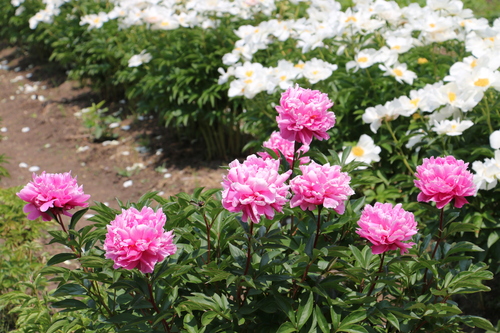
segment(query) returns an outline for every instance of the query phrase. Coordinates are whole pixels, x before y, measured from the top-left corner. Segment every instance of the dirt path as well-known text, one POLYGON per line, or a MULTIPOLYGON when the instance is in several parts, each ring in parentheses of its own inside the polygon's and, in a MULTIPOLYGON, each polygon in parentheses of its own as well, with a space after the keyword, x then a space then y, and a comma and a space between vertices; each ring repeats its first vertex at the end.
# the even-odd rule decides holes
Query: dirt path
POLYGON ((165 130, 145 121, 126 119, 112 130, 119 136, 114 143, 94 142, 80 119, 75 114, 83 108, 99 102, 88 88, 80 88, 77 83, 68 81, 59 73, 52 73, 50 64, 32 66, 28 59, 12 48, 2 48, 0 44, 0 135, 4 136, 0 143, 0 154, 6 154, 10 162, 5 166, 12 177, 0 179, 0 187, 24 186, 29 181, 34 170, 39 174, 43 171, 54 173, 71 171, 72 175, 78 177, 78 183, 83 185, 85 193, 90 194, 92 201, 107 202, 117 208, 116 197, 123 201, 134 201, 148 191, 161 191, 165 197, 182 192, 191 193, 194 188, 202 186, 209 188, 219 188, 224 170, 219 167, 227 162, 204 162, 200 153, 196 154, 196 147, 184 147, 168 138, 173 136, 168 134, 165 130), (141 147, 142 142, 149 142, 149 148, 141 147), (136 171, 126 171, 135 164, 136 171), (132 185, 124 187, 131 181, 132 185))

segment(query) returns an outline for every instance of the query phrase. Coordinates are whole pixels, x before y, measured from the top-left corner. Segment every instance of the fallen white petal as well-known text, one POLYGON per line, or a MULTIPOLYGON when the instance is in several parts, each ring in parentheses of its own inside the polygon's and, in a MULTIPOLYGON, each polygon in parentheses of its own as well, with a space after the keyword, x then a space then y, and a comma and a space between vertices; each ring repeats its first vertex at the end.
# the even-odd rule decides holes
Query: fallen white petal
POLYGON ((127 131, 131 128, 130 127, 129 125, 125 125, 121 127, 122 130, 127 131))
POLYGON ((88 146, 81 146, 79 147, 78 148, 76 152, 77 152, 77 153, 86 151, 90 149, 90 147, 88 146))
POLYGON ((120 153, 122 154, 121 155, 127 156, 131 154, 130 153, 129 151, 124 151, 120 153))
POLYGON ((36 166, 32 166, 27 170, 31 172, 36 172, 40 170, 40 167, 36 166))
POLYGON ((24 133, 31 131, 30 130, 30 128, 28 127, 23 127, 21 131, 24 133))
POLYGON ((121 125, 117 122, 115 122, 110 124, 109 123, 109 128, 116 128, 120 126, 121 125))
POLYGON ((2 127, 1 129, 0 127, 0 131, 3 132, 7 132, 7 127, 2 127))
POLYGON ((19 167, 24 168, 28 168, 28 164, 27 164, 23 162, 21 162, 20 164, 19 162, 19 167))
POLYGON ((115 140, 110 140, 102 142, 103 147, 104 146, 113 145, 119 145, 119 141, 115 140))
POLYGON ((14 83, 24 79, 25 78, 21 75, 20 75, 18 76, 17 76, 13 79, 10 80, 10 82, 14 83))
POLYGON ((43 95, 39 95, 38 98, 38 100, 42 102, 45 101, 45 97, 43 95))
POLYGON ((164 176, 164 178, 171 178, 172 176, 172 174, 170 173, 165 173, 164 176))
POLYGON ((132 180, 128 180, 123 183, 123 187, 127 188, 133 185, 133 181, 132 180))

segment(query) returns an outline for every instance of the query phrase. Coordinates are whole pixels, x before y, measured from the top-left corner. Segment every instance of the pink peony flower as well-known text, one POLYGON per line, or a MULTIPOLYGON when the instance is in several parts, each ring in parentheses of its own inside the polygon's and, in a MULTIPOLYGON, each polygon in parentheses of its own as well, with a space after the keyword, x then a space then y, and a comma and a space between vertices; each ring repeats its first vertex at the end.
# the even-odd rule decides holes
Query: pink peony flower
POLYGON ((64 173, 45 173, 45 171, 38 177, 34 172, 32 176, 33 180, 26 185, 20 192, 16 193, 18 197, 29 203, 24 206, 24 212, 29 214, 27 219, 34 220, 41 216, 44 221, 49 221, 53 218, 47 212, 49 211, 55 215, 62 214, 69 216, 73 216, 67 211, 76 207, 87 207, 88 203, 85 202, 91 197, 83 193, 83 186, 78 186, 76 178, 72 178, 70 172, 64 173))
MULTIPOLYGON (((263 147, 271 149, 279 156, 280 152, 286 158, 287 162, 291 165, 293 161, 294 153, 294 142, 287 140, 283 139, 279 132, 273 132, 271 135, 269 140, 263 143, 263 147)), ((272 158, 267 152, 257 152, 258 155, 265 159, 272 158)), ((309 150, 309 145, 302 145, 299 149, 300 152, 305 153, 309 150)), ((303 157, 299 160, 301 164, 305 164, 310 162, 310 157, 303 157)))
POLYGON ((335 113, 326 111, 334 105, 326 94, 316 90, 304 89, 297 86, 290 88, 283 93, 280 100, 280 105, 275 107, 279 114, 276 118, 282 138, 291 141, 296 141, 308 145, 311 143, 313 136, 319 140, 328 139, 329 135, 325 132, 335 125, 335 113))
POLYGON ((411 239, 411 237, 417 233, 417 224, 412 213, 408 212, 401 208, 401 203, 393 207, 389 202, 384 204, 377 202, 374 206, 366 205, 358 222, 359 228, 355 231, 360 236, 367 239, 373 244, 371 248, 373 254, 380 254, 389 250, 395 250, 399 248, 401 254, 407 253, 409 248, 416 244, 412 242, 406 243, 402 243, 411 239))
POLYGON ((177 247, 173 242, 173 231, 166 232, 164 228, 166 217, 161 208, 156 211, 149 207, 144 207, 139 211, 133 207, 123 211, 107 227, 108 232, 104 243, 105 257, 111 259, 115 262, 113 267, 117 269, 121 267, 130 270, 137 268, 144 273, 149 273, 153 272, 155 264, 162 261, 168 256, 173 254, 177 251, 177 247))
POLYGON ((303 210, 314 210, 318 205, 322 205, 327 208, 333 208, 338 214, 343 214, 345 210, 345 202, 354 192, 349 185, 351 179, 346 172, 341 172, 341 167, 337 165, 333 166, 326 164, 322 166, 313 161, 308 165, 301 165, 300 168, 303 174, 297 176, 290 181, 291 190, 294 194, 290 202, 292 208, 298 206, 303 210))
POLYGON ((416 200, 425 202, 434 201, 438 209, 442 208, 452 200, 454 199, 454 207, 461 208, 464 204, 469 202, 464 198, 467 196, 472 196, 476 194, 476 187, 473 182, 473 174, 467 170, 468 164, 461 160, 457 160, 452 156, 441 157, 425 159, 421 165, 417 167, 415 176, 420 179, 414 181, 415 186, 421 190, 416 200))
POLYGON ((274 217, 275 211, 282 212, 284 204, 288 201, 287 197, 289 185, 284 184, 291 174, 291 170, 281 175, 278 172, 280 160, 270 159, 266 160, 251 154, 241 165, 236 159, 228 165, 230 168, 227 176, 225 176, 223 182, 222 203, 223 207, 231 212, 243 212, 242 219, 245 223, 250 219, 253 223, 258 223, 262 215, 269 219, 274 217))

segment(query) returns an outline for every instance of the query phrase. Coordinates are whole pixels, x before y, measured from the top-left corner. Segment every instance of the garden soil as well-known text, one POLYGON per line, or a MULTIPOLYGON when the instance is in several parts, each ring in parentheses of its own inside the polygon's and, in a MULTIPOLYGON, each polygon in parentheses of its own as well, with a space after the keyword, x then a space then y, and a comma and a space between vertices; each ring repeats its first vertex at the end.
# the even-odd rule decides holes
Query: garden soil
MULTIPOLYGON (((90 129, 85 127, 81 118, 75 115, 83 109, 100 102, 100 98, 87 87, 82 87, 76 82, 66 80, 66 74, 51 63, 39 63, 15 48, 9 48, 0 46, 0 154, 5 154, 9 162, 3 165, 11 175, 0 180, 0 187, 24 186, 32 179, 33 169, 38 175, 43 171, 54 173, 71 172, 86 193, 91 195, 91 201, 104 202, 118 209, 117 198, 123 202, 136 201, 148 191, 159 191, 162 196, 167 197, 182 192, 191 194, 196 187, 218 188, 225 172, 220 166, 227 165, 228 161, 205 161, 199 146, 180 143, 176 136, 151 120, 129 116, 112 130, 118 137, 112 142, 98 142, 93 139, 90 129), (135 166, 135 171, 126 171, 135 166)), ((115 102, 110 111, 127 111, 126 103, 115 102)))

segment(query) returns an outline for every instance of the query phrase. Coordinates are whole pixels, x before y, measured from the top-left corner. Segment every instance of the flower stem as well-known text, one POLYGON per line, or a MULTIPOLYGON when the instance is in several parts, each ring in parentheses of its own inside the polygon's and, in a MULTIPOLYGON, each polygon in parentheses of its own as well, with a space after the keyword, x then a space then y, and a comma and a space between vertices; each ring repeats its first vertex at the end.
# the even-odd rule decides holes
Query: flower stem
POLYGON ((205 212, 203 210, 203 218, 206 226, 207 240, 207 259, 206 264, 209 264, 211 259, 211 248, 210 229, 210 225, 207 219, 205 212))
POLYGON ((247 275, 249 269, 251 258, 251 239, 253 232, 253 227, 254 223, 252 222, 250 222, 250 228, 248 236, 248 242, 247 257, 245 269, 243 275, 247 275))
MULTIPOLYGON (((441 210, 440 215, 440 219, 438 233, 438 238, 437 240, 430 259, 433 260, 437 251, 438 248, 442 240, 443 221, 444 219, 444 206, 441 210)), ((432 278, 427 281, 427 277, 428 269, 427 267, 424 272, 424 281, 425 285, 423 289, 423 293, 429 288, 431 283, 432 283, 432 278)))
MULTIPOLYGON (((158 307, 155 301, 155 299, 153 293, 152 286, 151 275, 148 273, 146 273, 146 277, 148 278, 147 285, 148 285, 149 297, 150 298, 149 301, 158 315, 162 312, 161 311, 158 307)), ((170 329, 165 319, 163 318, 161 321, 165 331, 170 333, 170 329)))
POLYGON ((383 266, 385 254, 385 252, 383 252, 380 257, 380 263, 378 271, 374 281, 372 283, 369 291, 367 295, 368 296, 370 296, 374 289, 377 281, 380 275, 378 274, 382 273, 383 266))
MULTIPOLYGON (((243 276, 247 275, 250 266, 251 258, 251 240, 253 233, 253 226, 254 224, 251 220, 250 223, 248 237, 248 243, 247 256, 246 263, 244 271, 243 276)), ((241 282, 241 280, 237 290, 237 295, 236 299, 239 304, 240 308, 243 305, 244 299, 241 299, 241 298, 242 287, 241 282)))
POLYGON ((317 228, 314 242, 313 247, 313 249, 316 248, 317 243, 321 230, 321 215, 322 205, 319 205, 318 208, 317 228))
POLYGON ((405 155, 401 150, 399 146, 399 141, 396 136, 393 130, 392 131, 392 127, 387 119, 384 119, 384 122, 386 125, 396 145, 396 149, 398 153, 398 155, 402 157, 403 162, 408 170, 412 176, 414 173, 413 169, 412 169, 407 160, 405 155))

